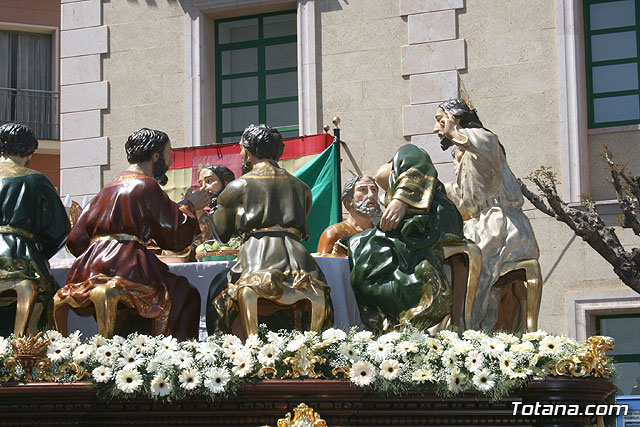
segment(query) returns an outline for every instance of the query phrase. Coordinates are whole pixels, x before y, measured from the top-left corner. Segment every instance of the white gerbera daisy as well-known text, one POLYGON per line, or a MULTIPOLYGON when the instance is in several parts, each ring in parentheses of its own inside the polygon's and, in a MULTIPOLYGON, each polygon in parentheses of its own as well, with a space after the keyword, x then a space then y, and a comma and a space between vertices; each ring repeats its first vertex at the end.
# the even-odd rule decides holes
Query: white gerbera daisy
POLYGON ((483 332, 474 330, 465 330, 462 335, 465 339, 473 341, 479 341, 485 338, 486 338, 486 336, 483 332))
POLYGON ((473 350, 474 348, 471 342, 467 340, 454 340, 450 342, 451 350, 460 355, 461 354, 465 354, 473 350))
POLYGON ((207 389, 211 392, 216 394, 219 393, 224 392, 225 385, 227 384, 230 378, 230 375, 227 369, 221 368, 214 368, 207 372, 205 376, 204 384, 207 389))
POLYGON ((466 379, 464 375, 460 369, 456 368, 451 370, 449 374, 446 379, 448 388, 450 392, 457 393, 463 390, 466 383, 466 379))
POLYGON ((502 357, 500 358, 499 363, 500 368, 502 372, 508 375, 512 374, 516 365, 515 359, 511 353, 504 353, 502 357))
POLYGON ((196 388, 200 383, 200 376, 199 372, 195 369, 183 369, 178 377, 181 387, 187 390, 192 390, 196 388))
POLYGON ((222 346, 226 348, 226 347, 235 346, 241 346, 242 344, 241 340, 236 336, 230 334, 226 334, 222 336, 222 346))
POLYGON ((556 337, 552 336, 546 336, 540 343, 540 355, 548 355, 556 353, 561 349, 562 345, 562 341, 556 337))
POLYGON ((189 369, 193 364, 193 358, 190 353, 184 350, 181 350, 174 353, 172 360, 172 364, 179 367, 181 369, 189 369))
POLYGON ((134 345, 138 352, 145 354, 149 353, 153 351, 152 339, 145 335, 137 335, 134 340, 134 345))
POLYGON ((444 350, 444 346, 442 344, 438 339, 434 338, 427 338, 425 342, 428 348, 430 353, 436 356, 440 356, 442 355, 444 350))
POLYGON ((495 335, 495 338, 507 344, 517 344, 519 341, 519 339, 513 335, 501 332, 495 335))
POLYGON ((53 362, 59 362, 64 360, 70 356, 71 354, 69 347, 64 342, 60 341, 50 343, 47 349, 47 357, 53 362))
POLYGON ((446 351, 445 351, 442 356, 442 362, 445 368, 450 369, 456 367, 458 360, 458 356, 455 352, 450 349, 446 351))
POLYGON ((357 333, 353 337, 352 341, 355 343, 363 343, 368 342, 372 339, 373 335, 374 334, 370 331, 361 331, 357 333))
POLYGON ((123 369, 116 374, 116 387, 121 391, 128 394, 135 392, 143 383, 142 377, 137 369, 123 369))
POLYGON ((92 376, 96 382, 101 383, 105 383, 109 381, 111 379, 112 375, 111 369, 105 366, 100 366, 92 370, 92 376))
POLYGON ((62 339, 63 335, 59 332, 56 330, 49 330, 44 334, 44 338, 49 340, 51 344, 62 339))
POLYGON ((334 328, 332 328, 325 330, 322 334, 322 339, 329 342, 329 343, 333 343, 344 340, 346 338, 346 334, 343 330, 334 328))
POLYGON ((112 340, 112 343, 120 347, 123 347, 126 342, 126 338, 123 337, 119 335, 115 335, 111 340, 112 340))
POLYGON ((472 380, 474 385, 478 390, 483 391, 488 391, 492 389, 495 384, 495 380, 493 376, 488 369, 481 369, 475 373, 472 380))
POLYGON ((542 339, 548 335, 547 332, 540 330, 536 330, 538 331, 525 333, 522 337, 523 340, 530 341, 538 340, 542 339))
POLYGON ((249 349, 253 351, 261 345, 261 341, 257 334, 250 334, 245 343, 245 348, 249 349))
POLYGON ((305 342, 305 337, 301 335, 287 344, 286 349, 286 350, 290 352, 294 352, 298 350, 305 342))
POLYGON ((138 355, 134 349, 128 348, 130 349, 123 349, 117 363, 121 366, 130 365, 140 365, 142 362, 142 358, 138 357, 138 355))
POLYGON ((394 344, 387 342, 374 341, 369 343, 367 347, 367 351, 376 362, 380 362, 384 360, 389 357, 392 353, 394 349, 394 344))
POLYGON ((75 348, 81 344, 81 339, 82 333, 79 331, 75 331, 66 338, 66 340, 71 348, 75 348))
POLYGON ((233 359, 233 365, 232 372, 239 377, 242 378, 248 375, 252 371, 254 362, 252 357, 243 354, 233 359))
POLYGON ((202 342, 197 346, 196 356, 196 360, 207 364, 214 363, 217 359, 216 354, 218 350, 217 346, 209 342, 202 342))
POLYGON ((483 353, 487 354, 493 357, 499 358, 505 350, 506 346, 505 343, 495 338, 489 338, 483 342, 483 347, 482 349, 483 353))
POLYGON ((339 348, 339 352, 343 355, 349 359, 353 361, 357 356, 358 352, 354 345, 351 344, 347 342, 344 342, 340 344, 339 348))
POLYGON ((398 332, 394 331, 387 333, 379 337, 378 341, 384 343, 389 343, 394 342, 400 339, 402 335, 398 332))
POLYGON ((417 369, 412 375, 412 381, 421 384, 428 381, 431 382, 435 379, 435 377, 432 371, 427 369, 417 369))
POLYGON ((401 366, 398 361, 391 359, 387 359, 382 362, 380 366, 380 375, 388 380, 392 380, 396 379, 399 375, 401 366))
POLYGON ((118 355, 118 351, 116 347, 112 345, 103 345, 96 350, 96 358, 99 363, 106 366, 112 366, 117 359, 118 355))
POLYGON ((270 330, 267 334, 267 341, 272 344, 279 348, 281 348, 284 344, 284 338, 279 334, 275 332, 271 331, 270 330))
POLYGON ((158 349, 161 351, 165 351, 170 352, 177 351, 178 347, 178 343, 176 339, 171 336, 169 336, 161 339, 158 343, 158 349))
POLYGON ((107 339, 101 335, 94 335, 90 340, 95 347, 100 347, 106 344, 107 343, 107 339))
POLYGON ((74 362, 79 363, 85 362, 91 356, 92 352, 92 346, 91 346, 87 344, 83 344, 79 346, 73 351, 72 357, 74 362))
POLYGON ((529 353, 534 351, 534 346, 532 342, 528 341, 524 341, 524 342, 517 344, 511 346, 510 351, 514 352, 515 353, 529 353))
POLYGON ((275 345, 271 344, 267 344, 262 347, 258 353, 257 358, 260 363, 265 366, 273 366, 278 358, 279 353, 279 349, 275 345))
POLYGON ((417 353, 419 349, 417 345, 413 342, 409 341, 402 341, 397 344, 395 349, 398 354, 403 357, 406 357, 408 354, 413 353, 417 353))
POLYGON ((479 371, 482 367, 484 360, 484 356, 478 350, 473 350, 467 354, 465 361, 465 367, 471 372, 475 372, 479 371))
POLYGON ((227 355, 231 359, 235 357, 238 353, 244 350, 244 346, 240 345, 236 345, 235 344, 227 346, 223 346, 223 350, 226 356, 227 355))
POLYGON ((448 342, 452 341, 457 340, 459 339, 459 335, 455 332, 447 330, 443 330, 438 333, 438 336, 443 340, 448 342))
POLYGON ((356 385, 361 387, 366 386, 372 383, 376 376, 375 367, 371 363, 364 361, 360 361, 353 364, 351 368, 349 376, 351 381, 356 385))
POLYGON ((155 376, 152 381, 150 387, 152 394, 156 396, 165 396, 171 393, 171 385, 165 380, 164 375, 160 373, 155 376))

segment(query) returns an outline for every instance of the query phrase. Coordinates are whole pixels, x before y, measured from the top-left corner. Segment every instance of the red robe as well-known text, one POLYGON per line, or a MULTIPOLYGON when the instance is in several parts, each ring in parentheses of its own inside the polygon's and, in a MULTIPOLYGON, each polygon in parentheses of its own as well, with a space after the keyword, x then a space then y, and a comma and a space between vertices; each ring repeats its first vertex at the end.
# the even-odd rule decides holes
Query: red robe
POLYGON ((154 240, 161 248, 173 251, 181 251, 191 244, 193 238, 200 230, 192 206, 187 204, 179 205, 172 201, 153 178, 126 170, 99 193, 84 210, 68 236, 67 247, 77 258, 70 270, 66 285, 57 292, 60 298, 71 296, 82 308, 90 305, 89 294, 96 285, 108 283, 125 293, 129 302, 142 317, 152 319, 152 334, 174 335, 180 339, 197 337, 199 320, 200 298, 197 289, 184 278, 170 273, 166 264, 146 249, 146 245, 134 240, 91 240, 96 237, 122 233, 136 237, 143 242, 154 240))

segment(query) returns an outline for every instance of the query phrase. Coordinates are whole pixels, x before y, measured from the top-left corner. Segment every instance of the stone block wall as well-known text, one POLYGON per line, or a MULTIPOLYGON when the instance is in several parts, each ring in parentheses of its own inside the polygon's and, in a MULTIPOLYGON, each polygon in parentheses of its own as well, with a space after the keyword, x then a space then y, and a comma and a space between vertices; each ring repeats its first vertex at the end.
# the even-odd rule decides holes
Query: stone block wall
POLYGON ((97 193, 102 187, 102 178, 101 167, 109 163, 108 151, 109 139, 103 137, 101 119, 102 111, 109 107, 109 83, 101 77, 101 55, 107 53, 109 48, 109 34, 107 26, 102 25, 102 0, 62 0, 61 7, 60 68, 60 109, 61 195, 70 194, 74 200, 80 201, 97 193))

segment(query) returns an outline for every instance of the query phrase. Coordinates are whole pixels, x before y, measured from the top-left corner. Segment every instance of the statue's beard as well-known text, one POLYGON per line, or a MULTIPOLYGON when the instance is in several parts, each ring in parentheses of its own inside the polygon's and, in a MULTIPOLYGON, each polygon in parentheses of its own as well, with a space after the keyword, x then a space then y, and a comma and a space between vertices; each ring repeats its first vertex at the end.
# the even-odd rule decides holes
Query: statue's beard
POLYGON ((27 159, 24 166, 27 168, 29 168, 30 163, 30 159, 27 159))
POLYGON ((168 177, 166 173, 170 168, 166 165, 163 153, 160 153, 160 156, 156 162, 154 162, 152 171, 153 177, 158 183, 158 184, 162 186, 166 185, 168 181, 168 177))
POLYGON ((353 202, 353 206, 355 211, 361 214, 370 218, 374 224, 378 223, 382 215, 382 211, 380 206, 377 202, 374 206, 367 206, 368 200, 364 200, 360 202, 353 202))
POLYGON ((252 163, 249 162, 243 159, 241 167, 241 171, 243 175, 246 174, 251 171, 253 167, 252 163))

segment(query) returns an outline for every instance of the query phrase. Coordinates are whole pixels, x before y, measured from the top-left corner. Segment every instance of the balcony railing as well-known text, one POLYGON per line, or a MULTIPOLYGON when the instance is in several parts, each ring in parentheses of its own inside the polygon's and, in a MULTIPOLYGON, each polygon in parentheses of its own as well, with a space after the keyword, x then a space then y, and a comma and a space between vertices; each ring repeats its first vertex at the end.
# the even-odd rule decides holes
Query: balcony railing
POLYGON ((24 124, 30 128, 38 139, 59 140, 58 104, 59 96, 59 92, 53 91, 11 88, 0 87, 0 124, 11 122, 15 122, 24 124))

